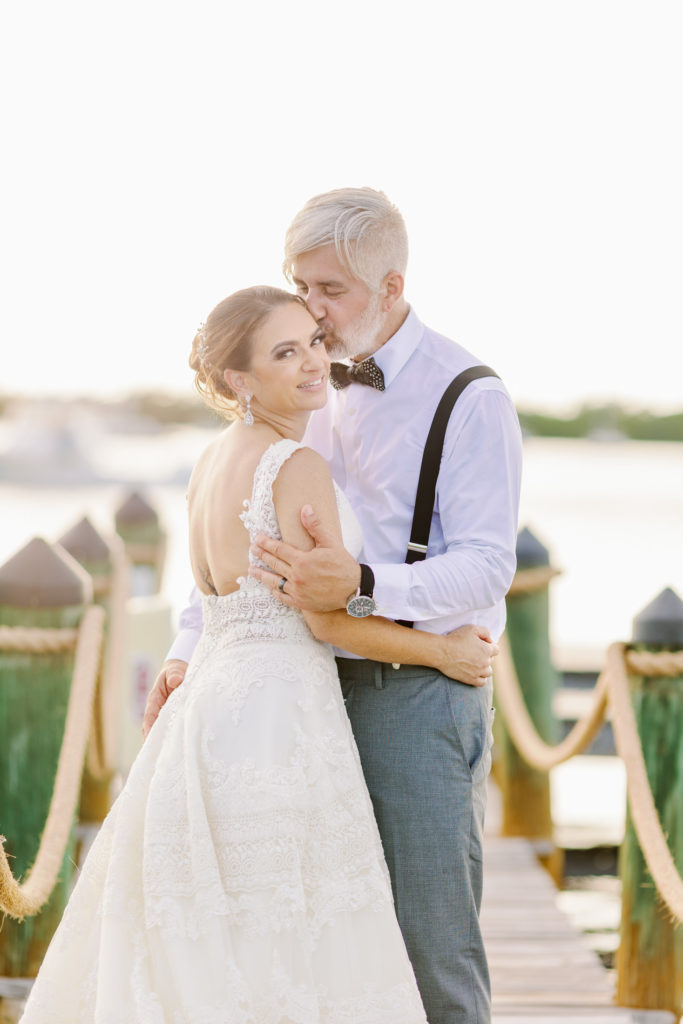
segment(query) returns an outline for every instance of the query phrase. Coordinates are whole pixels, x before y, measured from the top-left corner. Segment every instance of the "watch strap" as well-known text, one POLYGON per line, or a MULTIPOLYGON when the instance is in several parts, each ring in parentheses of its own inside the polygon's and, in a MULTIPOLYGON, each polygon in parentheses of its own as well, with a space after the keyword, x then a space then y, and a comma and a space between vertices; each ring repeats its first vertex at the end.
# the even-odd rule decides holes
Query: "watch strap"
POLYGON ((368 564, 360 563, 361 576, 360 580, 359 595, 368 597, 372 597, 375 583, 374 573, 368 564))

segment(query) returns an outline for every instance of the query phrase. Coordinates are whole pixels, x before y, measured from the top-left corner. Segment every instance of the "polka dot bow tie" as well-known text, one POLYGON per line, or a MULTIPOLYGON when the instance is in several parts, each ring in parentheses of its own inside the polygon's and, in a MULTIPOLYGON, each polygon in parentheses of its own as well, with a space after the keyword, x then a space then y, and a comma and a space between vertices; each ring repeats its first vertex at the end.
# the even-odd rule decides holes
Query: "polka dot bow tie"
POLYGON ((384 376, 382 371, 372 356, 360 362, 348 365, 340 362, 332 362, 330 368, 330 381, 335 389, 340 390, 355 382, 367 385, 381 391, 385 391, 384 376))

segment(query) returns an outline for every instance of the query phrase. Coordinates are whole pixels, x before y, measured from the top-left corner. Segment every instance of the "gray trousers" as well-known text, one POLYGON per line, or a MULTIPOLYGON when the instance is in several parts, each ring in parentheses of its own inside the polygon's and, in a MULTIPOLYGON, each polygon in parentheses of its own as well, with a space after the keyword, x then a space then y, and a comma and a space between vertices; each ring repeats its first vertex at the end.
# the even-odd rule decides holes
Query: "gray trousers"
POLYGON ((397 670, 380 662, 338 658, 337 663, 347 707, 380 832, 392 882, 397 915, 430 1024, 490 1024, 490 982, 479 922, 482 885, 482 854, 486 785, 491 759, 492 687, 475 688, 451 680, 428 667, 402 666, 397 670))

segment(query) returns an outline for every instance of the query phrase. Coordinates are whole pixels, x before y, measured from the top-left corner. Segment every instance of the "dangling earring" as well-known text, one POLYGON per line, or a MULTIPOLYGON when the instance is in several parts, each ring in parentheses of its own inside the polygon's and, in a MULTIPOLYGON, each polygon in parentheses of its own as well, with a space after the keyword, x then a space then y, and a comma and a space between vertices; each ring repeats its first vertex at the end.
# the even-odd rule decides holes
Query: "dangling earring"
POLYGON ((251 401, 252 395, 246 392, 245 396, 246 404, 246 408, 244 414, 243 421, 245 426, 250 427, 254 425, 254 418, 253 414, 251 410, 251 401))

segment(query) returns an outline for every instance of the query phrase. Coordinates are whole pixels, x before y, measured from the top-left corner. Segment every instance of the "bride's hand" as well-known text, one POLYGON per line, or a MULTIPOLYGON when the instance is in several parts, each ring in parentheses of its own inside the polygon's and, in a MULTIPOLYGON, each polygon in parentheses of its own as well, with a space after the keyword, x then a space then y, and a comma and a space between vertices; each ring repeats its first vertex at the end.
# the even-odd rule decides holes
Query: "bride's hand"
POLYGON ((472 625, 465 625, 444 636, 444 651, 438 668, 444 674, 463 683, 474 686, 483 686, 492 675, 492 660, 499 652, 499 646, 492 641, 487 627, 472 625))

